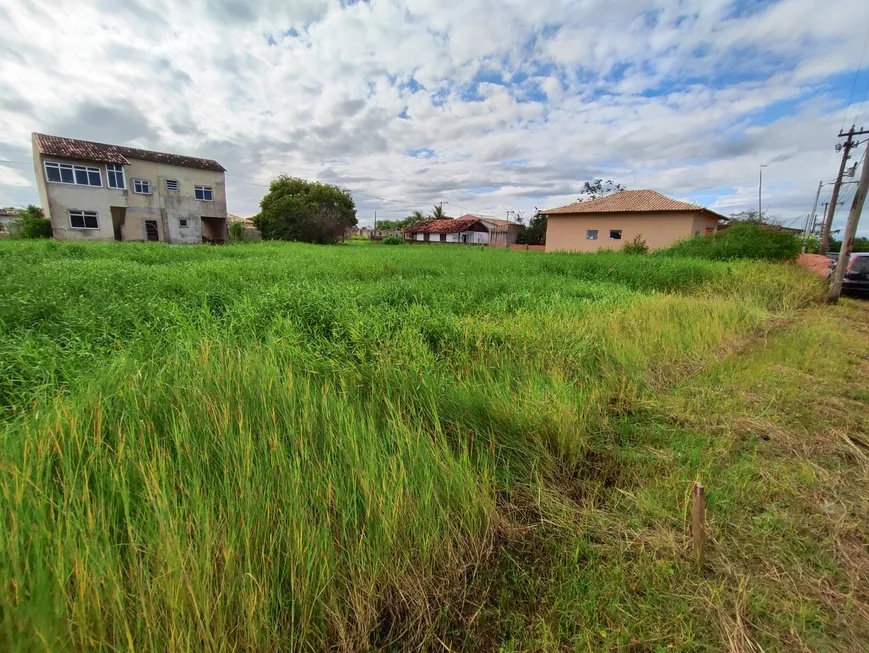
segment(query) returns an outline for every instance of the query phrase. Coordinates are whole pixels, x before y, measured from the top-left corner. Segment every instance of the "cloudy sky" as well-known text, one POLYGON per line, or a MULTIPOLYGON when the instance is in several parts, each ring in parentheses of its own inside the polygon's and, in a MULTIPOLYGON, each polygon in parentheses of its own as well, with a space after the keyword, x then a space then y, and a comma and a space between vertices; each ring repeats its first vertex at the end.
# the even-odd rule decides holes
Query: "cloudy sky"
MULTIPOLYGON (((838 170, 837 135, 842 126, 869 124, 869 3, 864 0, 411 0, 258 0, 83 0, 46 3, 41 0, 5 0, 0 7, 0 206, 36 203, 29 135, 34 131, 216 158, 227 168, 230 212, 253 215, 271 177, 284 173, 339 184, 352 190, 364 224, 374 216, 399 217, 441 201, 451 216, 471 212, 499 217, 573 202, 584 180, 601 177, 703 203, 724 214, 757 206, 758 167, 764 163, 764 209, 791 218, 810 211, 819 180, 830 181, 838 170)), ((856 184, 846 185, 837 224, 843 224, 856 184)))

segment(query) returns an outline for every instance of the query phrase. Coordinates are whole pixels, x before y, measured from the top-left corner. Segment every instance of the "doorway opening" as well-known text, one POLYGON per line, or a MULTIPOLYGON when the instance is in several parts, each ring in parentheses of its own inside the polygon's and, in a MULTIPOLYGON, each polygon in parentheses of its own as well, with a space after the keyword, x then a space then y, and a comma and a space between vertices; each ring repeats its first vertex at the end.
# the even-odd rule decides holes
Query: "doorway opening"
POLYGON ((156 242, 160 240, 159 236, 159 232, 158 225, 156 220, 145 220, 146 240, 150 242, 156 242))

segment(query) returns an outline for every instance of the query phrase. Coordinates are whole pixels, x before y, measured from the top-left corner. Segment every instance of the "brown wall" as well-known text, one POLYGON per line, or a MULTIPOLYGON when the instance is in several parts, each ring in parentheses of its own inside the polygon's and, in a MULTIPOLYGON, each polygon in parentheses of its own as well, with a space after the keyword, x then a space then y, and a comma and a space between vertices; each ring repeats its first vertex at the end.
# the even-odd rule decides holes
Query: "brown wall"
POLYGON ((693 236, 696 230, 700 230, 703 235, 707 226, 713 228, 717 225, 717 218, 698 212, 611 213, 550 215, 547 220, 546 251, 569 251, 594 252, 601 248, 618 249, 638 235, 642 235, 650 249, 667 247, 677 240, 693 236), (622 240, 610 240, 609 233, 611 229, 622 229, 622 240), (598 229, 598 240, 587 240, 587 230, 598 229))

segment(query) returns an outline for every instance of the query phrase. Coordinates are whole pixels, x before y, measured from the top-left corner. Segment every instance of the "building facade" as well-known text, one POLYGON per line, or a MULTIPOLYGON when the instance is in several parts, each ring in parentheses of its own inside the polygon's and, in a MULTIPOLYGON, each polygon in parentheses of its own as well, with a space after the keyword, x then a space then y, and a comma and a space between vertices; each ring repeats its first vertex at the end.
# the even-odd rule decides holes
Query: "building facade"
POLYGON ((10 224, 16 221, 20 218, 18 210, 13 207, 7 207, 5 208, 0 208, 0 234, 8 233, 10 224))
POLYGON ((559 251, 596 252, 600 249, 619 249, 639 235, 651 249, 668 247, 678 240, 715 233, 720 222, 726 218, 699 205, 674 200, 651 190, 622 191, 606 197, 540 212, 548 217, 545 248, 546 252, 559 251))
POLYGON ((489 245, 489 228, 477 217, 467 217, 455 219, 442 219, 430 220, 405 230, 405 237, 416 242, 433 243, 472 244, 489 245))
POLYGON ((32 139, 35 176, 45 217, 50 219, 54 237, 61 240, 122 241, 153 241, 188 244, 207 242, 225 242, 227 238, 227 218, 225 169, 216 161, 34 133, 32 139))
MULTIPOLYGON (((492 247, 507 248, 517 243, 518 235, 522 232, 522 225, 514 222, 486 217, 481 217, 481 221, 486 225, 489 230, 489 244, 492 247)), ((475 216, 466 216, 470 218, 475 216)))

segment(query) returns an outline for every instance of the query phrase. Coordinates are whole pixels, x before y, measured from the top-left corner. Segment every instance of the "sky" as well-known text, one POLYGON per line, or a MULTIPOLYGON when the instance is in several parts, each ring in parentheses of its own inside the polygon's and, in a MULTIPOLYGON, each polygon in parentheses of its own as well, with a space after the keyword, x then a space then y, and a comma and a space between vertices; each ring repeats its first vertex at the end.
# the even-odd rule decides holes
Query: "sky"
MULTIPOLYGON (((423 0, 354 2, 349 0, 83 0, 47 3, 40 0, 5 0, 0 7, 0 206, 38 203, 29 135, 34 131, 217 159, 227 170, 228 211, 245 217, 256 213, 269 181, 281 173, 336 184, 352 191, 362 225, 377 218, 398 218, 442 202, 447 215, 477 214, 503 218, 512 210, 523 216, 575 201, 584 182, 598 177, 700 203, 723 214, 757 207, 759 167, 764 163, 763 206, 768 213, 794 221, 810 212, 819 181, 830 182, 839 170, 838 132, 854 123, 869 126, 869 3, 864 0, 517 0, 423 0)), ((834 228, 842 227, 857 184, 844 185, 834 228)), ((858 147, 850 164, 860 162, 866 146, 858 147)), ((822 186, 820 202, 829 199, 831 185, 822 186)), ((868 209, 859 234, 869 235, 868 209)))

